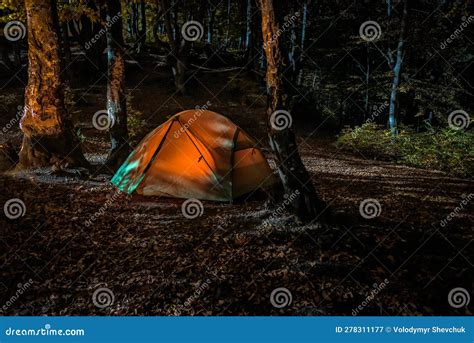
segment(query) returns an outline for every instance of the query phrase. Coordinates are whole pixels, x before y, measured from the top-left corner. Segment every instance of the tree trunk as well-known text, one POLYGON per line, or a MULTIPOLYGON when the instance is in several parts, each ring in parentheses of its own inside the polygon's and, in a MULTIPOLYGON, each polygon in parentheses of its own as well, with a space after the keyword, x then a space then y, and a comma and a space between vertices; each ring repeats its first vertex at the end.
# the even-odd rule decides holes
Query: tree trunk
POLYGON ((231 0, 227 0, 227 20, 225 38, 225 44, 226 48, 228 47, 229 43, 230 28, 231 22, 231 0))
POLYGON ((246 48, 248 54, 249 49, 251 49, 252 31, 252 0, 247 0, 246 11, 246 24, 245 45, 245 50, 246 48))
POLYGON ((301 52, 300 59, 301 59, 300 64, 301 66, 298 74, 297 85, 301 86, 303 82, 303 72, 304 74, 303 67, 303 59, 305 43, 307 26, 308 26, 308 1, 306 0, 303 5, 303 14, 301 31, 301 35, 300 52, 301 52))
POLYGON ((111 125, 109 129, 111 144, 111 148, 105 165, 114 172, 124 162, 131 150, 128 141, 127 116, 125 89, 125 65, 122 52, 123 44, 122 21, 120 17, 120 13, 121 7, 120 0, 107 0, 107 10, 108 22, 113 18, 119 18, 113 25, 108 26, 107 31, 108 59, 107 109, 107 111, 111 125))
POLYGON ((404 0, 404 4, 400 30, 399 42, 398 43, 396 60, 392 67, 393 76, 391 90, 389 109, 389 127, 391 131, 393 138, 398 134, 397 120, 396 116, 398 111, 398 90, 400 82, 400 76, 404 53, 405 35, 406 24, 408 8, 408 0, 404 0))
POLYGON ((141 21, 140 40, 140 51, 145 48, 147 32, 146 17, 146 7, 145 0, 141 0, 140 5, 141 21))
MULTIPOLYGON (((274 0, 259 0, 259 4, 262 14, 262 28, 267 64, 266 78, 268 97, 268 105, 267 112, 270 144, 278 161, 278 171, 289 200, 293 198, 292 205, 295 214, 301 220, 312 220, 320 216, 325 208, 323 202, 319 197, 312 183, 311 178, 302 161, 298 151, 295 135, 290 125, 279 127, 275 124, 275 111, 285 111, 289 110, 290 97, 283 80, 283 72, 286 65, 281 47, 280 38, 278 34, 282 17, 280 13, 275 12, 279 10, 279 6, 274 6, 274 0)), ((286 117, 287 123, 292 117, 286 117)))
POLYGON ((24 134, 18 169, 48 166, 87 166, 87 162, 82 154, 80 144, 73 130, 72 124, 66 112, 64 101, 64 87, 61 75, 62 67, 60 52, 59 24, 56 9, 56 2, 49 0, 25 0, 28 24, 28 57, 29 61, 28 76, 28 82, 25 92, 25 108, 20 124, 21 129, 24 134))
POLYGON ((215 18, 215 12, 216 10, 213 3, 212 2, 208 2, 208 25, 207 40, 207 44, 212 45, 213 41, 214 26, 215 18))

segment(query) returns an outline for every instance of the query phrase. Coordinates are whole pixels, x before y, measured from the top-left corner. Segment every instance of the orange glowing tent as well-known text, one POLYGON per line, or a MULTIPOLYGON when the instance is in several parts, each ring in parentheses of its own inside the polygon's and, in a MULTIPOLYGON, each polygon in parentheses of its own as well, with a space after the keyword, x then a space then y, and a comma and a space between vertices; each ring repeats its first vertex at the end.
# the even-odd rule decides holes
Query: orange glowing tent
POLYGON ((266 187, 276 181, 266 159, 252 138, 227 118, 212 111, 197 109, 178 113, 147 135, 130 155, 114 176, 111 182, 123 192, 184 198, 193 198, 205 200, 228 201, 262 187, 266 187))

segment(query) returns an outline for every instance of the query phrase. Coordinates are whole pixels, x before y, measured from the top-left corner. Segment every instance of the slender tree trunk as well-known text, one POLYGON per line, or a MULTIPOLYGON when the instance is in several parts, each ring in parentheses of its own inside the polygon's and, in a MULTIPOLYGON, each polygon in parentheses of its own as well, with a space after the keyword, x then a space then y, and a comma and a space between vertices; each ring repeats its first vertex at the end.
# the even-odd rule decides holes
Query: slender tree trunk
POLYGON ((267 62, 266 78, 268 97, 268 105, 267 112, 270 144, 278 160, 278 171, 288 198, 295 199, 292 203, 293 210, 300 220, 312 220, 322 213, 325 204, 319 197, 312 183, 311 178, 302 161, 298 151, 295 135, 290 125, 278 127, 275 122, 275 111, 288 111, 290 106, 290 97, 283 81, 283 72, 286 65, 281 47, 279 32, 282 15, 275 12, 280 10, 279 6, 274 6, 274 0, 258 0, 262 15, 262 30, 267 62))
POLYGON ((127 157, 131 150, 128 142, 127 113, 125 91, 125 65, 122 52, 123 44, 122 21, 120 15, 121 5, 120 0, 107 0, 107 11, 108 21, 110 22, 112 18, 119 18, 113 24, 108 26, 107 30, 108 62, 107 102, 106 106, 111 125, 109 129, 111 144, 111 148, 106 163, 107 167, 114 171, 120 166, 127 157))
POLYGON ((366 61, 365 78, 366 88, 364 106, 364 123, 365 121, 369 115, 369 99, 370 79, 370 72, 371 74, 370 65, 370 49, 368 44, 367 43, 366 50, 366 61))
POLYGON ((397 118, 396 118, 398 111, 398 91, 400 80, 401 69, 403 61, 405 40, 405 35, 408 7, 408 0, 404 0, 403 11, 400 29, 399 43, 398 41, 396 60, 392 68, 393 75, 390 98, 389 111, 389 127, 391 131, 393 138, 398 134, 397 118))
POLYGON ((160 3, 164 17, 166 32, 171 49, 170 60, 169 62, 172 66, 172 71, 177 93, 181 94, 185 94, 186 90, 185 88, 186 58, 188 56, 184 56, 185 49, 183 48, 187 45, 187 41, 183 40, 181 43, 181 35, 175 34, 176 28, 174 24, 172 9, 175 7, 170 7, 169 0, 162 0, 160 3))
POLYGON ((225 38, 225 46, 228 47, 229 41, 230 30, 231 16, 231 0, 227 0, 227 20, 225 38))
POLYGON ((73 130, 73 126, 67 114, 64 103, 64 84, 61 76, 62 66, 60 51, 59 24, 56 9, 56 2, 49 0, 25 0, 28 24, 28 57, 29 61, 28 76, 28 82, 25 92, 25 107, 20 126, 24 134, 18 169, 48 166, 87 166, 87 162, 82 154, 80 144, 73 130))
POLYGON ((140 50, 144 48, 146 43, 147 26, 146 19, 146 7, 145 0, 141 0, 140 4, 141 20, 140 40, 140 50))
POLYGON ((387 16, 390 17, 391 17, 392 11, 392 0, 386 0, 387 6, 387 16))
POLYGON ((208 25, 207 40, 207 44, 211 45, 213 42, 214 25, 215 19, 215 12, 216 10, 212 2, 208 0, 208 25))
POLYGON ((251 48, 252 30, 252 0, 247 0, 246 11, 246 28, 245 43, 245 47, 247 51, 251 48))
POLYGON ((297 85, 301 85, 303 81, 303 72, 304 74, 303 67, 303 57, 305 45, 306 33, 307 28, 308 24, 308 1, 305 1, 303 5, 303 15, 302 22, 301 35, 300 52, 301 50, 300 61, 301 67, 298 74, 297 85))

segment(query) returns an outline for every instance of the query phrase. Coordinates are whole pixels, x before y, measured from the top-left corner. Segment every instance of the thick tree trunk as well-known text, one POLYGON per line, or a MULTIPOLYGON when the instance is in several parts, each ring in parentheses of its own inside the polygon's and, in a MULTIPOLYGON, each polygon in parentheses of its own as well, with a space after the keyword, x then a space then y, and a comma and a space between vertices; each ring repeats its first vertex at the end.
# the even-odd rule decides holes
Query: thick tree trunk
POLYGON ((393 76, 391 90, 389 108, 389 119, 388 123, 393 137, 395 137, 398 133, 397 117, 398 109, 398 90, 400 82, 400 77, 402 64, 403 60, 405 39, 406 22, 407 18, 408 6, 408 0, 404 0, 404 4, 400 30, 399 43, 398 41, 396 60, 392 67, 393 76))
POLYGON ((120 17, 120 0, 107 0, 107 11, 108 21, 112 18, 119 18, 114 24, 109 26, 107 30, 108 60, 107 108, 108 115, 110 119, 111 126, 109 130, 111 142, 111 148, 105 165, 114 172, 124 162, 131 150, 128 141, 127 116, 125 89, 125 65, 122 52, 123 44, 122 21, 120 17))
MULTIPOLYGON (((324 203, 319 197, 312 183, 311 178, 304 165, 299 154, 295 136, 290 124, 282 127, 275 125, 275 111, 287 111, 290 106, 290 97, 283 81, 283 72, 286 64, 284 58, 278 33, 280 28, 279 21, 283 17, 276 13, 278 6, 274 6, 274 0, 258 0, 262 15, 262 28, 267 64, 266 78, 268 95, 268 110, 267 108, 270 144, 278 160, 278 171, 286 192, 288 199, 295 199, 292 203, 293 209, 298 218, 302 220, 311 220, 318 217, 324 209, 324 203)), ((287 121, 292 118, 286 117, 287 121)))
POLYGON ((87 162, 82 154, 79 142, 73 131, 72 123, 68 117, 64 103, 64 87, 62 77, 62 64, 60 56, 60 48, 59 27, 55 2, 50 0, 25 0, 28 24, 28 57, 29 61, 28 76, 28 84, 25 91, 25 108, 20 124, 21 129, 24 134, 18 169, 48 166, 87 166, 87 162))

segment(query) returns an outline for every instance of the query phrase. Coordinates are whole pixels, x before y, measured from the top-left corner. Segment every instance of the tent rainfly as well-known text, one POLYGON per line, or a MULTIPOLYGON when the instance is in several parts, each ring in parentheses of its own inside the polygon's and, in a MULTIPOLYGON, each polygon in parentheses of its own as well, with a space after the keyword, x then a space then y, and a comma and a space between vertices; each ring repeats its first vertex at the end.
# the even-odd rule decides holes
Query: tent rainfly
POLYGON ((262 152, 257 148, 254 140, 240 128, 224 116, 208 110, 197 109, 184 111, 175 115, 147 135, 130 155, 114 176, 112 182, 117 188, 128 194, 135 193, 143 195, 201 199, 203 200, 228 201, 262 187, 266 187, 275 182, 275 177, 262 152))

